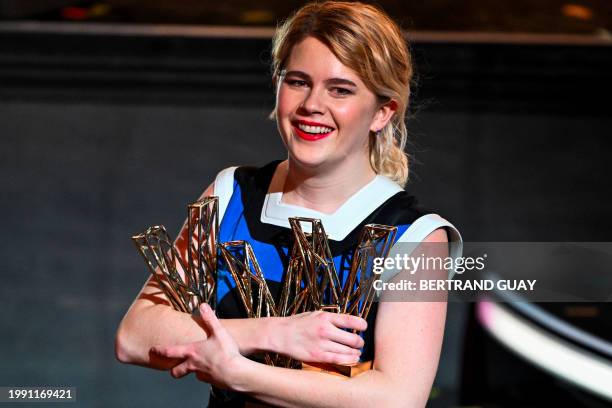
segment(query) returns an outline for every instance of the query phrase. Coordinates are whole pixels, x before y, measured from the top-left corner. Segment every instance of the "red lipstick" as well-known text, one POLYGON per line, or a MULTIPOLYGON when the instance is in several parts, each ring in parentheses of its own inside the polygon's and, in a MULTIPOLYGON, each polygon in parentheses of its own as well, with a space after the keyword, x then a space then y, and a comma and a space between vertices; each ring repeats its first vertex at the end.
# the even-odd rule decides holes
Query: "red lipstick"
POLYGON ((314 141, 322 139, 330 135, 335 130, 333 127, 325 125, 320 123, 302 120, 297 120, 291 122, 297 136, 305 140, 310 141, 314 141), (331 128, 331 131, 326 133, 308 133, 302 130, 298 126, 299 124, 309 126, 317 126, 331 128))

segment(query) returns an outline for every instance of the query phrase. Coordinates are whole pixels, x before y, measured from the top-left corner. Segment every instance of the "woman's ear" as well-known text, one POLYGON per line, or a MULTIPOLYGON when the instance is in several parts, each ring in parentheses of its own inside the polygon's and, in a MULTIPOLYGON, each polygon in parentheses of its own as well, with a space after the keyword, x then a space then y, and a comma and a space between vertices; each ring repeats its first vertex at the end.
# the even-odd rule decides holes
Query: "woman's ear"
POLYGON ((386 126, 395 113, 397 109, 397 103, 395 100, 391 99, 380 106, 373 119, 370 129, 372 132, 376 132, 380 130, 386 126))

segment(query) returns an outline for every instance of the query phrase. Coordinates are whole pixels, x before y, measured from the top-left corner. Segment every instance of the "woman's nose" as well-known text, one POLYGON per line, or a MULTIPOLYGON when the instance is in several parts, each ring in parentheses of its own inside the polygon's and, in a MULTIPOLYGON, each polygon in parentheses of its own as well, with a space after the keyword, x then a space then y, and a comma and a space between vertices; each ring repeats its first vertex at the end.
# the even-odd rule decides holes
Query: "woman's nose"
POLYGON ((322 99, 322 95, 320 95, 320 91, 313 87, 306 95, 301 106, 304 110, 311 114, 314 113, 323 113, 324 109, 324 103, 322 99))

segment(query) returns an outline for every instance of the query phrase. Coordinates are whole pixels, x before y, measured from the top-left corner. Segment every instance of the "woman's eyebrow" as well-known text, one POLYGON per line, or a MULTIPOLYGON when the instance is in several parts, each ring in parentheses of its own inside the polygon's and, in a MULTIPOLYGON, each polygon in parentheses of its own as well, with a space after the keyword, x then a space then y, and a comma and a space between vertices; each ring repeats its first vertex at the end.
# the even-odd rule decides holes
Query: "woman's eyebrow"
MULTIPOLYGON (((344 78, 339 78, 333 77, 335 78, 330 78, 324 81, 326 84, 339 85, 346 85, 356 87, 358 86, 352 81, 348 79, 344 78)), ((284 72, 284 76, 288 76, 299 77, 304 79, 311 80, 311 76, 302 71, 294 70, 284 72)))
POLYGON ((304 72, 295 70, 291 71, 286 71, 283 73, 285 77, 286 76, 296 76, 305 79, 311 79, 309 75, 304 72))
POLYGON ((330 78, 325 81, 326 83, 336 85, 347 85, 355 87, 357 87, 357 86, 353 81, 343 78, 330 78))

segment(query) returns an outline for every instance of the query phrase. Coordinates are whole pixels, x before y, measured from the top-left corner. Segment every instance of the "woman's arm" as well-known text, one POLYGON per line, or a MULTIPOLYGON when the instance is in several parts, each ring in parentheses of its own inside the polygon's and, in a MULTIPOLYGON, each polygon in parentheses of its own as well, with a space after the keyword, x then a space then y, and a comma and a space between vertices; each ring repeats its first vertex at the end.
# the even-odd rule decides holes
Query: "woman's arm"
MULTIPOLYGON (((237 343, 241 354, 246 355, 264 351, 281 353, 302 361, 347 364, 354 362, 359 356, 363 341, 358 335, 341 330, 347 328, 361 331, 367 328, 365 320, 353 316, 322 312, 309 312, 285 318, 233 319, 224 319, 220 322, 237 343)), ((207 336, 200 318, 173 309, 153 279, 149 279, 145 286, 124 317, 116 334, 115 349, 117 359, 122 362, 141 365, 158 369, 171 369, 183 360, 164 358, 150 351, 152 347, 162 344, 185 344, 205 340, 207 336)))
MULTIPOLYGON (((174 377, 180 377, 190 372, 197 372, 199 378, 215 385, 247 393, 262 401, 275 405, 291 407, 336 407, 341 406, 362 407, 421 407, 425 406, 437 368, 443 335, 446 312, 446 302, 382 302, 378 309, 375 333, 375 359, 373 369, 355 377, 347 379, 316 372, 279 368, 264 365, 242 358, 233 351, 232 339, 211 313, 205 312, 204 320, 211 333, 210 341, 180 346, 161 347, 155 351, 167 357, 186 358, 185 362, 171 370, 174 377)), ((439 229, 430 234, 424 242, 447 242, 446 231, 439 229)), ((447 256, 448 250, 438 245, 428 246, 427 256, 447 256)), ((445 278, 446 271, 437 271, 431 278, 445 278)))
MULTIPOLYGON (((184 344, 204 340, 208 337, 199 318, 173 309, 155 281, 150 278, 124 317, 117 331, 115 342, 115 350, 117 359, 122 362, 140 365, 158 369, 170 369, 182 361, 180 360, 162 358, 149 351, 153 346, 161 344, 184 344)), ((239 344, 240 352, 246 355, 256 352, 274 348, 273 339, 268 335, 274 332, 275 322, 267 318, 261 319, 227 319, 223 321, 223 325, 239 344)))
MULTIPOLYGON (((359 354, 359 350, 363 345, 362 339, 357 335, 343 331, 341 327, 365 331, 366 324, 365 320, 346 315, 338 315, 320 312, 311 312, 285 318, 231 319, 222 320, 223 326, 237 342, 240 352, 246 355, 262 351, 278 352, 303 361, 346 363, 352 362, 359 354)), ((205 340, 207 336, 200 319, 185 313, 174 310, 156 281, 150 277, 124 317, 117 331, 115 342, 115 351, 117 359, 122 362, 141 365, 159 369, 171 369, 183 360, 164 358, 149 351, 153 346, 161 344, 185 344, 205 340)), ((211 184, 200 197, 210 196, 215 193, 211 184)), ((178 239, 187 239, 185 226, 178 239)))
POLYGON ((425 407, 437 368, 446 310, 445 302, 429 303, 413 303, 382 304, 377 316, 384 322, 377 322, 376 335, 384 335, 388 340, 377 341, 375 365, 373 369, 339 384, 339 377, 309 371, 282 369, 249 362, 243 367, 236 383, 236 390, 248 393, 256 398, 274 405, 290 407, 300 406, 307 407, 425 407))
MULTIPOLYGON (((167 369, 173 367, 181 361, 161 358, 149 352, 154 345, 171 343, 183 344, 206 339, 206 333, 202 328, 200 320, 188 314, 174 310, 171 306, 163 292, 153 277, 149 278, 124 317, 117 331, 115 345, 116 356, 120 362, 142 365, 160 369, 167 369)), ((245 319, 241 322, 228 322, 227 328, 241 346, 241 351, 246 354, 256 351, 265 347, 268 320, 264 319, 257 321, 245 319), (249 332, 262 332, 257 336, 245 336, 249 332)), ((214 185, 210 185, 204 192, 201 197, 213 195, 214 191, 214 185)), ((186 240, 186 229, 184 225, 177 241, 186 240)))

